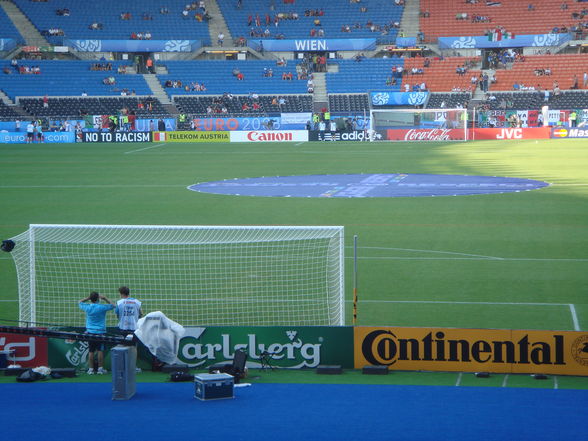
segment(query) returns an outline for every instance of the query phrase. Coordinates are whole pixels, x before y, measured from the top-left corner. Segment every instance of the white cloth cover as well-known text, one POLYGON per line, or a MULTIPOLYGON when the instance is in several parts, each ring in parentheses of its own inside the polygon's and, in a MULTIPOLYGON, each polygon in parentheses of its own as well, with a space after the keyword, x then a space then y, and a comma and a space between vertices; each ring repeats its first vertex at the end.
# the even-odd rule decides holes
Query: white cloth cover
POLYGON ((138 321, 135 334, 154 356, 165 363, 172 364, 176 363, 180 340, 185 333, 184 327, 168 318, 161 311, 155 311, 148 314, 138 321))

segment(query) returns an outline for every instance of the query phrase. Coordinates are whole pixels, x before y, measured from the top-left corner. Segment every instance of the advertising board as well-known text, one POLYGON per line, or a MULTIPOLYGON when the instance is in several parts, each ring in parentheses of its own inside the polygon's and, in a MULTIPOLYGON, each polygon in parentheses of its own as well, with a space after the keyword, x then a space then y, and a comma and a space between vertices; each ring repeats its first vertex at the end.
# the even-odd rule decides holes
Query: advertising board
POLYGON ((386 140, 409 141, 440 141, 465 140, 465 134, 463 129, 442 129, 438 128, 424 129, 418 129, 390 129, 386 130, 386 140))
POLYGON ((483 371, 501 373, 536 373, 570 375, 588 375, 588 332, 568 331, 495 330, 491 329, 363 327, 355 327, 354 331, 355 367, 360 368, 365 365, 387 365, 390 369, 471 372, 483 371))
POLYGON ((229 132, 209 132, 211 133, 192 131, 174 131, 170 132, 153 132, 153 141, 156 142, 230 142, 229 132))
POLYGON ((151 132, 83 132, 81 138, 83 142, 116 142, 135 143, 152 142, 152 136, 151 132))
POLYGON ((48 351, 47 338, 24 335, 0 333, 0 351, 8 351, 12 354, 9 358, 9 363, 13 362, 23 367, 29 367, 46 366, 48 363, 48 351))
POLYGON ((546 139, 550 137, 550 128, 546 127, 538 127, 534 128, 474 128, 471 139, 477 140, 492 139, 502 140, 515 139, 546 139))
POLYGON ((275 130, 271 131, 240 131, 230 132, 230 141, 233 142, 305 142, 309 140, 308 132, 303 130, 291 130, 287 131, 281 130, 275 130))

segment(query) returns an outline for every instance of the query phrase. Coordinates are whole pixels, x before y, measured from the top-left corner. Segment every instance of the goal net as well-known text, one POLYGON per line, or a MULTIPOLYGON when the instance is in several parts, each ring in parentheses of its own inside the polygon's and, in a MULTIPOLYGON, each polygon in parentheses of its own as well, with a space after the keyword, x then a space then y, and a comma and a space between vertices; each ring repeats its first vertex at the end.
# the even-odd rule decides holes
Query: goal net
POLYGON ((386 141, 466 141, 468 137, 467 125, 468 121, 467 109, 370 109, 370 139, 386 141))
MULTIPOLYGON (((252 226, 175 226, 31 225, 27 231, 11 239, 16 244, 12 253, 18 275, 20 320, 27 322, 77 326, 84 326, 85 318, 77 303, 94 290, 114 301, 119 298, 118 287, 129 286, 132 295, 142 301, 145 313, 159 310, 182 325, 344 325, 343 227, 325 226, 290 226, 286 227, 252 226)), ((115 314, 108 314, 107 326, 116 326, 115 314)))

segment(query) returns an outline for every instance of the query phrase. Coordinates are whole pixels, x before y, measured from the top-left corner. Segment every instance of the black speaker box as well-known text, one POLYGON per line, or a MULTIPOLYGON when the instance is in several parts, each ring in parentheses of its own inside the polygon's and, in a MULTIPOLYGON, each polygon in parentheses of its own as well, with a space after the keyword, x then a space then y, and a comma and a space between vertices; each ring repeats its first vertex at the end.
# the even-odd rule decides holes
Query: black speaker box
POLYGON ((389 371, 388 367, 384 365, 367 365, 362 368, 362 374, 371 375, 386 375, 390 372, 389 371))
POLYGON ((66 377, 71 378, 76 377, 76 369, 74 368, 52 368, 50 373, 57 373, 61 375, 62 377, 66 377))
POLYGON ((319 374, 330 375, 334 375, 341 374, 342 372, 342 367, 339 365, 318 365, 316 373, 319 374))
POLYGON ((184 365, 166 365, 162 366, 161 371, 165 373, 182 372, 188 372, 190 368, 191 367, 184 365))

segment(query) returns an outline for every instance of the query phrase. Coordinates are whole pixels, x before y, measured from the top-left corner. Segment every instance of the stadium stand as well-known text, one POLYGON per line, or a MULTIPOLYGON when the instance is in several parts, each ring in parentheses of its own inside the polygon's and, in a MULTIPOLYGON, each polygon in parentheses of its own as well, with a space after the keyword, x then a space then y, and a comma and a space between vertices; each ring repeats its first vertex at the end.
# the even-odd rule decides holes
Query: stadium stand
POLYGON ((52 44, 60 44, 64 38, 77 39, 118 39, 129 40, 133 34, 150 32, 152 40, 200 40, 207 43, 210 41, 207 22, 195 20, 196 10, 191 10, 187 18, 183 17, 182 12, 187 2, 183 0, 143 0, 139 2, 123 2, 116 0, 102 0, 98 2, 71 0, 36 2, 29 0, 13 0, 19 8, 35 26, 52 44), (51 36, 46 33, 50 29, 58 29, 63 31, 63 35, 51 36), (58 10, 68 10, 68 15, 58 15, 58 10), (89 28, 94 23, 101 25, 99 30, 89 28), (128 14, 129 19, 123 19, 121 14, 128 14), (164 6, 169 13, 161 13, 164 6))
POLYGON ((535 55, 525 56, 523 61, 511 63, 508 69, 496 69, 496 83, 491 85, 490 90, 502 91, 513 90, 513 86, 517 84, 519 89, 533 87, 538 90, 548 89, 553 90, 556 82, 560 89, 569 89, 574 87, 574 82, 577 89, 583 88, 583 74, 588 71, 588 54, 563 54, 549 55, 535 55))
MULTIPOLYGON (((487 1, 481 0, 420 0, 420 27, 425 36, 425 42, 434 42, 438 36, 478 36, 485 35, 488 30, 499 25, 515 35, 532 34, 544 34, 552 32, 564 32, 575 30, 584 20, 580 13, 585 8, 585 4, 566 0, 531 0, 527 1, 513 0, 487 1), (568 6, 565 10, 563 4, 568 6), (579 14, 575 18, 574 13, 579 14)), ((583 33, 580 28, 580 38, 583 33)), ((588 29, 583 29, 585 34, 588 29)))
POLYGON ((485 101, 485 105, 492 110, 516 110, 539 109, 546 104, 552 109, 566 110, 569 109, 581 109, 588 108, 588 93, 581 91, 566 91, 556 96, 552 95, 546 100, 543 92, 533 91, 524 91, 520 92, 497 92, 488 96, 493 98, 485 101))
POLYGON ((0 64, 0 70, 8 69, 13 73, 0 75, 0 89, 13 100, 18 96, 81 96, 83 92, 94 96, 121 95, 121 91, 126 89, 130 95, 134 91, 136 95, 150 95, 151 91, 141 74, 118 74, 118 68, 127 64, 121 61, 99 61, 39 60, 19 60, 17 67, 12 66, 10 61, 4 59, 0 64), (94 65, 106 66, 110 63, 112 70, 91 70, 94 65), (38 74, 32 73, 18 73, 21 68, 31 70, 38 67, 40 71, 38 74), (114 77, 115 84, 104 84, 104 80, 109 77, 114 77))
POLYGON ((160 102, 150 97, 82 97, 78 98, 48 98, 47 108, 44 105, 43 99, 33 98, 24 98, 20 100, 21 106, 31 115, 46 117, 67 116, 78 116, 87 114, 94 115, 105 115, 118 114, 122 109, 126 109, 131 112, 139 116, 158 115, 164 115, 168 113, 160 102))
POLYGON ((471 93, 465 93, 459 92, 453 93, 432 93, 431 94, 426 107, 431 109, 448 108, 457 108, 460 106, 466 107, 471 98, 471 93))
POLYGON ((12 107, 6 105, 4 102, 0 101, 0 117, 4 118, 19 117, 18 113, 16 113, 12 107))
POLYGON ((267 60, 237 61, 214 61, 200 60, 198 61, 168 61, 160 64, 167 68, 168 73, 164 75, 157 75, 168 96, 192 94, 207 95, 218 95, 228 92, 237 95, 253 93, 262 94, 302 94, 307 93, 307 79, 297 79, 297 67, 300 63, 291 61, 285 66, 277 66, 275 61, 267 60), (196 82, 205 86, 205 90, 197 91, 184 88, 196 82), (182 87, 164 87, 167 81, 176 82, 180 80, 182 87), (264 68, 273 70, 273 77, 264 76, 264 68), (293 79, 288 81, 281 78, 284 73, 291 73, 293 79), (235 74, 238 70, 244 76, 240 81, 235 74))
POLYGON ((480 60, 479 57, 449 57, 445 58, 435 57, 430 58, 418 57, 406 59, 404 63, 403 87, 409 86, 410 91, 415 84, 425 83, 427 90, 434 92, 446 92, 450 91, 459 92, 471 91, 475 90, 475 82, 471 79, 474 77, 478 78, 482 72, 478 69, 472 69, 473 66, 477 66, 480 60), (412 74, 413 68, 422 70, 421 74, 412 74), (426 68, 426 59, 430 64, 426 68))
POLYGON ((238 9, 236 0, 217 0, 226 22, 234 38, 241 36, 248 38, 264 38, 265 30, 269 31, 267 38, 295 39, 316 37, 323 38, 373 38, 384 37, 393 42, 399 29, 393 25, 400 22, 404 7, 391 1, 365 0, 358 2, 343 1, 335 2, 317 2, 313 0, 300 0, 289 2, 277 0, 245 0, 238 9), (349 33, 343 30, 345 26, 351 27, 349 33), (315 25, 315 20, 319 20, 320 25, 315 25), (274 25, 277 17, 278 26, 274 25), (260 20, 255 23, 258 15, 260 20), (315 34, 310 34, 314 30, 315 34))
POLYGON ((312 97, 305 95, 282 95, 278 96, 262 95, 256 99, 246 96, 233 96, 230 98, 226 96, 176 97, 174 101, 182 113, 204 117, 222 116, 220 111, 224 106, 227 110, 227 113, 236 116, 265 116, 282 113, 312 112, 312 97), (258 103, 260 107, 258 111, 252 109, 254 101, 258 103), (280 97, 284 100, 283 104, 279 104, 280 97), (250 110, 244 110, 245 103, 250 110), (209 107, 213 112, 207 111, 209 107))
POLYGON ((346 113, 344 112, 358 113, 369 112, 370 107, 368 97, 366 94, 331 94, 329 97, 329 109, 334 113, 346 113))
POLYGON ((387 85, 387 80, 393 77, 393 67, 404 66, 404 59, 400 58, 364 58, 361 61, 336 59, 327 61, 331 65, 338 65, 338 72, 327 72, 326 78, 327 84, 327 91, 330 93, 364 93, 368 90, 373 89, 395 91, 400 91, 400 81, 395 85, 387 85))
POLYGON ((10 38, 15 39, 18 44, 24 44, 24 39, 5 12, 1 6, 0 8, 0 23, 2 23, 0 27, 0 38, 10 38))

